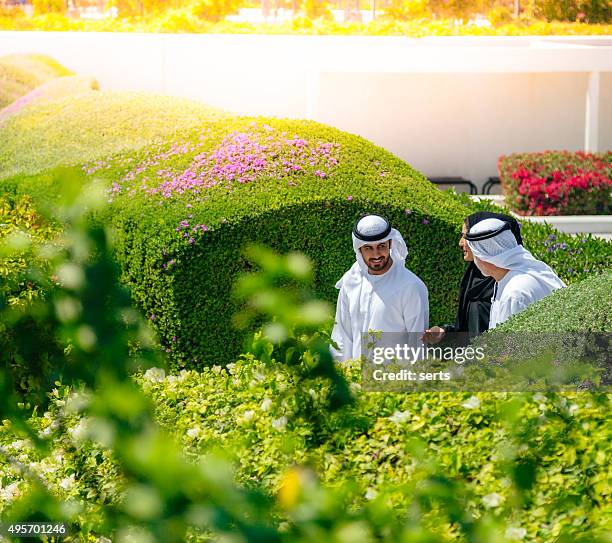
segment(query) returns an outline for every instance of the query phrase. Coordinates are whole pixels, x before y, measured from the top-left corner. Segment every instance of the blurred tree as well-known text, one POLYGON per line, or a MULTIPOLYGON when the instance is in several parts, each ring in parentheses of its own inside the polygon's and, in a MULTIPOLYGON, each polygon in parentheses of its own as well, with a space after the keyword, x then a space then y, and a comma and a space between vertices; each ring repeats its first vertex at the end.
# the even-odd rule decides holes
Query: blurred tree
POLYGON ((40 15, 50 13, 65 13, 67 10, 67 4, 65 0, 32 0, 32 4, 34 9, 34 15, 40 15))
POLYGON ((208 21, 215 22, 221 21, 228 15, 235 13, 240 6, 241 2, 240 0, 195 0, 191 5, 191 12, 197 17, 208 21))
POLYGON ((425 19, 431 18, 432 14, 429 8, 428 0, 391 0, 385 10, 386 17, 396 20, 425 19))
POLYGON ((608 23, 612 22, 612 2, 609 0, 534 0, 534 16, 541 17, 549 21, 555 20, 564 21, 575 21, 589 23, 608 23))

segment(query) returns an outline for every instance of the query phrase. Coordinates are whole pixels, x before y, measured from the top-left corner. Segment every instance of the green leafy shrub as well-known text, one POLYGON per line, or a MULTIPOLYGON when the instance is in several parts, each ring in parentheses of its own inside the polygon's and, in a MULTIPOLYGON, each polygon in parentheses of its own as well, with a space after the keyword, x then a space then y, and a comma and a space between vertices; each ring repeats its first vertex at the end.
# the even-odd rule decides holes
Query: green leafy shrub
POLYGON ((71 165, 104 159, 116 152, 137 149, 157 141, 170 139, 185 130, 193 129, 200 126, 210 118, 222 114, 217 110, 188 100, 138 93, 93 92, 77 97, 68 96, 48 103, 32 105, 25 114, 11 116, 0 125, 0 180, 17 175, 29 175, 62 165, 71 165), (23 151, 25 149, 36 149, 35 153, 23 151))
POLYGON ((71 72, 49 57, 42 55, 15 55, 0 57, 0 109, 4 108, 39 85, 58 77, 72 75, 71 72))
MULTIPOLYGON (((47 165, 86 162, 82 168, 88 176, 105 178, 114 201, 107 219, 117 228, 117 254, 123 270, 123 279, 131 288, 135 301, 155 327, 175 366, 200 366, 231 361, 241 352, 244 335, 233 327, 231 316, 240 305, 230 294, 230 286, 237 273, 249 266, 241 255, 244 244, 261 241, 282 252, 300 249, 315 260, 315 290, 329 302, 336 303, 335 283, 354 260, 350 237, 351 224, 361 212, 374 210, 387 214, 404 235, 409 247, 408 264, 430 287, 431 324, 447 321, 455 312, 456 290, 464 267, 456 244, 462 219, 477 208, 469 200, 439 191, 420 174, 389 153, 358 138, 315 123, 243 119, 218 114, 203 107, 181 101, 116 94, 94 93, 74 100, 33 107, 9 120, 4 130, 22 141, 0 155, 9 171, 37 172, 47 165), (42 149, 36 156, 23 156, 19 149, 41 142, 42 149), (38 128, 58 136, 44 141, 38 131, 24 129, 39 120, 38 128)), ((559 244, 548 244, 551 227, 525 224, 526 246, 556 269, 568 283, 610 266, 609 243, 587 237, 582 239, 559 235, 559 244)), ((33 195, 52 206, 63 189, 54 170, 31 176, 18 176, 3 182, 4 189, 33 195)))
POLYGON ((555 292, 529 307, 524 311, 512 317, 490 333, 517 331, 544 332, 559 331, 598 332, 612 332, 612 313, 610 309, 612 305, 612 270, 600 275, 595 275, 555 292))
POLYGON ((1 412, 14 411, 13 419, 0 424, 1 514, 7 523, 33 519, 68 523, 76 540, 88 541, 101 536, 121 539, 129 529, 153 542, 205 541, 225 536, 251 542, 306 543, 314 540, 404 542, 551 540, 603 543, 609 527, 610 495, 606 460, 610 450, 607 423, 610 398, 605 394, 374 394, 360 392, 358 365, 341 365, 354 400, 331 409, 336 385, 317 371, 316 336, 306 329, 320 320, 304 309, 313 302, 303 291, 309 274, 301 256, 281 258, 261 253, 258 262, 265 272, 243 279, 239 288, 268 319, 268 328, 279 322, 307 337, 279 339, 275 345, 259 338, 259 351, 280 355, 262 364, 250 352, 235 364, 166 376, 160 368, 151 368, 137 379, 145 397, 128 377, 129 370, 153 359, 150 354, 139 360, 128 355, 128 340, 143 333, 144 324, 136 315, 121 325, 128 308, 124 289, 118 285, 106 234, 82 221, 85 199, 73 206, 65 251, 53 257, 53 266, 81 270, 84 281, 66 281, 50 298, 49 307, 68 297, 82 303, 82 311, 72 316, 45 312, 56 336, 72 348, 63 352, 75 375, 87 384, 70 394, 63 386, 51 393, 51 410, 27 418, 8 395, 0 395, 1 412), (263 304, 279 287, 279 277, 302 283, 279 304, 263 304), (308 348, 296 357, 291 356, 293 340, 308 348), (233 458, 238 470, 234 477, 226 459, 233 458), (84 341, 83 326, 88 328, 90 341, 84 341), (186 456, 175 444, 180 438, 186 456))
POLYGON ((498 162, 499 174, 507 204, 512 210, 522 214, 535 215, 608 214, 612 211, 610 195, 612 188, 612 152, 601 153, 567 152, 545 152, 537 153, 514 154, 507 157, 501 156, 498 162))
POLYGON ((606 0, 567 0, 560 2, 556 0, 536 0, 533 7, 534 15, 544 18, 549 21, 553 20, 566 21, 575 21, 591 23, 609 23, 612 19, 612 5, 606 0))
MULTIPOLYGON (((30 197, 21 195, 2 194, 0 198, 0 243, 13 247, 22 249, 17 252, 0 251, 0 299, 13 314, 18 314, 44 300, 46 292, 31 277, 32 266, 36 265, 49 271, 45 261, 38 256, 36 251, 44 244, 55 243, 60 231, 59 225, 50 222, 41 216, 35 208, 30 197)), ((5 318, 0 323, 0 344, 2 351, 1 361, 16 389, 24 399, 32 399, 46 392, 40 388, 44 380, 43 376, 53 373, 55 369, 46 354, 37 351, 31 337, 21 338, 14 334, 11 319, 5 318)), ((31 320, 23 325, 41 336, 47 332, 36 327, 31 320)))
POLYGON ((0 123, 10 116, 20 111, 24 108, 34 103, 40 103, 47 101, 85 93, 95 90, 99 90, 99 83, 93 77, 73 76, 61 76, 41 84, 26 94, 17 98, 5 108, 0 111, 0 123))

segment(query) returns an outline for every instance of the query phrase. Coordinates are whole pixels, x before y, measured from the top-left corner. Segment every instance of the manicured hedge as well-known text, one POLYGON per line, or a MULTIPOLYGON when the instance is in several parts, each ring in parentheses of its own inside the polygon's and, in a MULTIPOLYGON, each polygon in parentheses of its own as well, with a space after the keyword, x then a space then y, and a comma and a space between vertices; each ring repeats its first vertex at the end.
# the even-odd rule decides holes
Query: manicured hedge
POLYGON ((71 95, 51 102, 32 106, 21 114, 12 116, 0 125, 0 180, 19 175, 30 175, 48 170, 59 165, 73 165, 107 158, 114 153, 135 149, 174 137, 184 131, 200 126, 212 116, 221 115, 217 110, 186 100, 140 93, 120 93, 92 91, 77 98, 71 95))
POLYGON ((70 71, 51 58, 44 55, 30 55, 13 55, 0 57, 0 109, 4 108, 17 99, 43 83, 57 77, 72 75, 70 71))
MULTIPOLYGON (((188 457, 196 460, 208 452, 221 449, 235 461, 238 484, 262 487, 275 496, 287 469, 297 465, 311 467, 327 487, 351 486, 349 508, 379 498, 379 506, 405 520, 413 508, 418 508, 418 491, 432 472, 444 490, 444 478, 474 492, 466 511, 477 516, 488 514, 500 515, 525 542, 548 541, 597 541, 608 531, 611 502, 606 459, 609 455, 608 414, 610 406, 608 395, 587 393, 559 394, 364 394, 359 391, 357 366, 344 368, 356 394, 356 403, 332 414, 327 410, 328 386, 319 379, 298 382, 285 365, 266 365, 248 357, 224 370, 216 366, 199 372, 187 371, 166 377, 158 370, 149 370, 139 381, 156 406, 157 419, 181 442, 188 457)), ((102 425, 94 426, 70 413, 73 403, 60 391, 54 391, 52 410, 31 419, 35 430, 52 438, 53 453, 45 460, 24 439, 16 440, 8 421, 0 426, 0 444, 45 480, 55 494, 79 504, 85 529, 102 504, 115 504, 121 499, 124 483, 119 470, 102 443, 113 441, 102 425)), ((0 458, 6 503, 25 488, 18 468, 0 458)), ((441 536, 441 541, 462 541, 446 516, 434 510, 422 522, 441 536)))
POLYGON ((64 76, 53 79, 38 86, 26 94, 16 99, 2 110, 0 110, 0 123, 10 116, 19 112, 24 108, 32 104, 80 94, 99 89, 99 84, 93 77, 75 76, 64 76))
MULTIPOLYGON (((201 366, 232 361, 242 348, 242 336, 231 325, 238 306, 231 296, 231 286, 237 274, 250 267, 240 253, 247 242, 259 241, 283 252, 299 249, 313 258, 317 272, 315 286, 319 294, 333 303, 338 293, 333 285, 354 260, 350 238, 351 223, 364 211, 386 213, 404 235, 409 248, 408 264, 430 287, 431 324, 449 321, 455 312, 457 287, 464 269, 457 241, 462 218, 480 206, 448 193, 442 193, 403 161, 362 139, 316 123, 230 117, 195 104, 171 99, 100 92, 33 107, 11 118, 0 131, 0 137, 9 137, 10 146, 0 153, 0 164, 17 175, 0 183, 4 190, 34 194, 39 201, 53 204, 62 192, 61 174, 44 166, 85 163, 71 169, 85 172, 86 177, 107 179, 113 204, 104 219, 116 227, 117 255, 122 267, 124 281, 131 287, 134 299, 158 331, 163 348, 170 354, 174 366, 201 366), (21 151, 41 143, 42 150, 34 154, 21 151)), ((524 225, 526 244, 570 282, 609 267, 609 244, 595 239, 560 236, 557 244, 549 240, 554 231, 545 226, 524 225)))
POLYGON ((513 154, 507 157, 503 156, 499 159, 498 166, 501 182, 507 205, 513 210, 521 214, 532 215, 610 214, 612 210, 611 194, 612 190, 612 152, 599 153, 569 152, 546 152, 538 153, 513 154))
POLYGON ((520 331, 539 332, 561 331, 594 332, 612 332, 612 270, 600 275, 595 275, 585 280, 572 284, 567 288, 556 291, 510 319, 490 333, 497 333, 520 331))

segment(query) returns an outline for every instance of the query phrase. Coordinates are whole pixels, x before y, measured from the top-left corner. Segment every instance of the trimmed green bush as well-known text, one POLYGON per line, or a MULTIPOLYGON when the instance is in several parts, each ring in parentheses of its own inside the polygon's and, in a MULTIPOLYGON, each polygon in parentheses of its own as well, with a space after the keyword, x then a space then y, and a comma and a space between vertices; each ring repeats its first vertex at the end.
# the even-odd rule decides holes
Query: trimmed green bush
POLYGON ((57 77, 71 75, 73 73, 49 57, 42 55, 34 55, 15 55, 0 57, 0 109, 4 108, 17 99, 43 83, 57 77))
POLYGON ((40 103, 47 101, 65 97, 69 95, 73 97, 76 95, 89 92, 93 90, 99 90, 99 84, 93 77, 73 76, 64 76, 58 77, 42 84, 26 94, 18 98, 6 107, 0 111, 0 123, 10 116, 19 112, 25 107, 34 103, 40 103))
POLYGON ((202 125, 210 118, 221 114, 217 110, 186 100, 140 93, 93 92, 77 97, 70 96, 40 105, 33 105, 21 114, 12 116, 0 126, 0 180, 17 175, 32 175, 60 165, 81 165, 86 162, 107 158, 114 153, 136 149, 175 137, 182 132, 202 125))
POLYGON ((533 332, 567 331, 586 332, 612 332, 612 271, 596 275, 557 291, 529 307, 495 329, 490 333, 502 332, 526 331, 533 332))
MULTIPOLYGON (((462 218, 478 208, 468 200, 437 190, 425 177, 391 154, 359 138, 317 123, 229 117, 192 103, 164 98, 94 92, 85 96, 32 107, 8 121, 0 136, 21 141, 0 152, 0 163, 9 171, 20 174, 1 183, 5 190, 29 193, 51 205, 63 190, 55 169, 28 176, 52 165, 81 163, 86 176, 107 179, 113 204, 104 220, 116 227, 117 255, 123 270, 123 280, 131 287, 134 299, 158 331, 161 343, 177 367, 231 362, 242 350, 243 336, 231 324, 239 306, 229 292, 237 273, 250 267, 241 254, 246 242, 261 242, 281 252, 300 250, 314 259, 316 274, 315 287, 320 296, 335 303, 337 292, 333 285, 354 261, 350 235, 351 224, 363 211, 387 214, 404 236, 410 249, 407 264, 430 288, 431 324, 449 321, 453 317, 463 265, 457 242, 462 218), (20 151, 40 142, 42 150, 31 156, 20 151), (50 139, 48 129, 57 137, 50 139)), ((569 282, 609 267, 610 244, 590 238, 559 237, 571 251, 548 244, 552 228, 525 224, 526 245, 554 267, 569 282)))

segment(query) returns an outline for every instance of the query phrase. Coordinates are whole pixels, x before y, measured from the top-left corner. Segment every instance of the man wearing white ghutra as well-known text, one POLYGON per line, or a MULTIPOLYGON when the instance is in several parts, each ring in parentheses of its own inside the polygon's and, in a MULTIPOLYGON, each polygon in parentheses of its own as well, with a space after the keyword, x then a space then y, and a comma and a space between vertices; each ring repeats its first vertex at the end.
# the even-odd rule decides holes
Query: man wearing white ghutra
POLYGON ((428 289, 419 277, 405 267, 407 247, 400 233, 394 229, 386 218, 378 215, 366 215, 357 221, 353 227, 352 238, 356 261, 335 285, 339 291, 332 337, 338 348, 332 348, 332 353, 336 361, 340 362, 360 357, 362 353, 362 335, 372 330, 387 332, 412 333, 413 338, 419 338, 429 325, 428 289))

